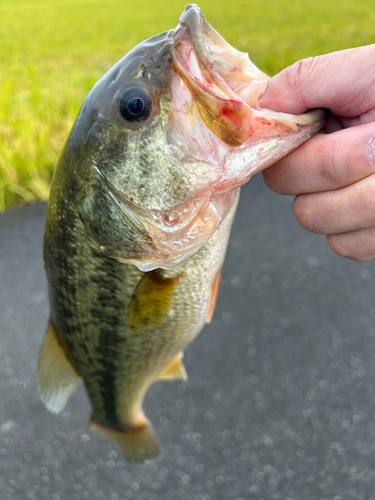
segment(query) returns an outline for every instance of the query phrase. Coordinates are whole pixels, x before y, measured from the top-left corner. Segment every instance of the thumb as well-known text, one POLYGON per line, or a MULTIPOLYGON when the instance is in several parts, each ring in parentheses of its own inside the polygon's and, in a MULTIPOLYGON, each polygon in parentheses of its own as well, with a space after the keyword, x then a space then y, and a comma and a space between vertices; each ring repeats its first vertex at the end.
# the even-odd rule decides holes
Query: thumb
POLYGON ((259 101, 261 107, 278 111, 295 114, 303 113, 310 109, 317 108, 329 108, 334 115, 352 117, 360 115, 375 106, 375 93, 369 91, 375 85, 375 45, 370 45, 301 60, 285 69, 269 80, 264 94, 259 101))

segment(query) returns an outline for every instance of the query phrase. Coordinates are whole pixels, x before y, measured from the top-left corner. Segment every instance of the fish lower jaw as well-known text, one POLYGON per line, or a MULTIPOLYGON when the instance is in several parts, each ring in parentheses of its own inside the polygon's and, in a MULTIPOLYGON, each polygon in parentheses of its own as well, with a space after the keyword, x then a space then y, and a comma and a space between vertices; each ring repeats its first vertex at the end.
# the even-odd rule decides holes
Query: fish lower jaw
POLYGON ((210 239, 218 228, 226 218, 232 207, 237 204, 239 189, 230 189, 210 200, 185 229, 172 233, 165 232, 158 228, 151 228, 150 231, 153 241, 153 245, 148 246, 144 254, 134 258, 134 254, 130 257, 118 255, 112 255, 121 263, 135 265, 141 272, 146 272, 158 269, 174 270, 199 251, 210 239))

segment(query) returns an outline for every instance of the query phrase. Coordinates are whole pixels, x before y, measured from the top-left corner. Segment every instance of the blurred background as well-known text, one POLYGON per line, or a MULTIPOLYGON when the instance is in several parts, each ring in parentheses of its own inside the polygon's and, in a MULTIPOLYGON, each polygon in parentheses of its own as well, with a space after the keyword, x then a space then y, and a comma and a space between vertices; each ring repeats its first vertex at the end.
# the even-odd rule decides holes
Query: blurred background
MULTIPOLYGON (((0 0, 0 211, 34 201, 47 199, 52 173, 62 147, 85 96, 96 80, 137 43, 155 34, 175 27, 186 3, 179 0, 146 0, 139 2, 128 0, 37 0, 0 0)), ((375 12, 373 0, 329 0, 325 1, 307 0, 257 0, 247 1, 203 0, 199 5, 210 23, 236 48, 249 53, 251 59, 264 71, 272 75, 300 58, 375 42, 375 12)))

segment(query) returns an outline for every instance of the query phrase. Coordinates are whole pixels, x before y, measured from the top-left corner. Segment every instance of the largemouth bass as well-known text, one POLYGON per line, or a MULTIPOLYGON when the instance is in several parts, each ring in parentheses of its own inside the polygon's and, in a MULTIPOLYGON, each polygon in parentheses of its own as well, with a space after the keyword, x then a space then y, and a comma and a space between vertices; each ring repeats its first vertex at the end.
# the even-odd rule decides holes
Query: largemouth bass
POLYGON ((196 5, 188 5, 176 28, 140 43, 101 78, 86 97, 58 163, 51 187, 45 234, 44 251, 51 309, 50 321, 41 351, 38 373, 40 395, 49 409, 57 413, 63 409, 81 376, 92 406, 91 428, 113 439, 123 450, 127 460, 137 462, 157 456, 159 444, 151 425, 143 413, 142 402, 149 386, 157 380, 178 378, 187 379, 182 360, 183 351, 212 316, 219 287, 220 273, 239 196, 239 188, 253 175, 293 150, 319 130, 326 118, 324 110, 316 110, 298 117, 259 108, 258 97, 266 87, 268 77, 251 62, 247 55, 231 47, 208 23, 196 5))

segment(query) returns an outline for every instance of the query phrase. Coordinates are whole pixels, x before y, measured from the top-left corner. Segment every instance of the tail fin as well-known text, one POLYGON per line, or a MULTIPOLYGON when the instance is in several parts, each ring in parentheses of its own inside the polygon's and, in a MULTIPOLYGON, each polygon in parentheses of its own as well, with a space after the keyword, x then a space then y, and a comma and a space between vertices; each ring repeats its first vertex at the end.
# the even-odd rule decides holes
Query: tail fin
POLYGON ((155 458, 160 452, 160 447, 159 442, 150 424, 147 420, 144 424, 127 428, 123 430, 116 430, 99 424, 92 420, 91 419, 90 429, 103 435, 112 440, 123 450, 125 457, 128 462, 139 463, 146 461, 144 460, 155 458))

